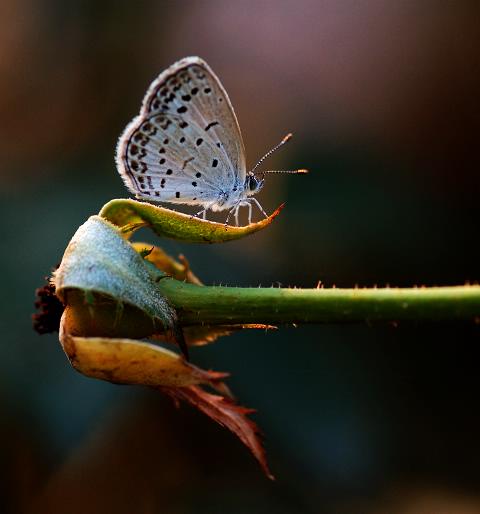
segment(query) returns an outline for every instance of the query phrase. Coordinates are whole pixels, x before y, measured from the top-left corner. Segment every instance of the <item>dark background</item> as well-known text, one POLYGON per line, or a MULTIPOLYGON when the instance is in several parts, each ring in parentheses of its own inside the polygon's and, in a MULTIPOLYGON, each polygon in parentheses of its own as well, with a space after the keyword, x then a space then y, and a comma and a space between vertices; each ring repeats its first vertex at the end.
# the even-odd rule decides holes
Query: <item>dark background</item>
POLYGON ((193 352, 193 361, 204 367, 232 372, 229 383, 243 404, 259 409, 256 419, 265 433, 268 455, 277 483, 266 480, 249 454, 233 436, 185 405, 177 411, 167 398, 140 388, 123 387, 88 379, 72 370, 54 334, 40 337, 31 330, 34 290, 57 262, 76 228, 111 198, 129 196, 116 172, 113 157, 117 137, 137 111, 148 84, 163 69, 185 55, 200 55, 212 66, 229 92, 242 128, 250 165, 291 130, 296 138, 269 161, 269 168, 307 167, 309 176, 271 176, 259 198, 268 212, 286 200, 286 209, 269 229, 244 240, 223 245, 199 246, 160 242, 172 254, 184 253, 204 282, 249 286, 278 284, 314 287, 320 279, 326 286, 394 286, 462 284, 479 280, 479 92, 480 10, 478 2, 341 0, 124 2, 3 0, 0 9, 0 190, 2 282, 0 367, 1 512, 66 513, 319 513, 426 514, 479 512, 479 329, 473 325, 325 326, 286 328, 270 333, 241 333, 193 352))

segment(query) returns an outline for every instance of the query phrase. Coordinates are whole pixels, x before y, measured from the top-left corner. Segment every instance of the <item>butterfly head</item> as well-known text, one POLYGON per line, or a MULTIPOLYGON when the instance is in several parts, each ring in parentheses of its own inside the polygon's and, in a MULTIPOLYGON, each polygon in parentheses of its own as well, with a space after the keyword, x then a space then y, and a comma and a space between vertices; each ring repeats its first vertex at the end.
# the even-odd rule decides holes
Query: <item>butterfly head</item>
POLYGON ((251 196, 255 194, 263 187, 264 183, 264 179, 262 178, 257 178, 253 173, 249 173, 246 178, 245 183, 245 191, 247 195, 247 196, 251 196))

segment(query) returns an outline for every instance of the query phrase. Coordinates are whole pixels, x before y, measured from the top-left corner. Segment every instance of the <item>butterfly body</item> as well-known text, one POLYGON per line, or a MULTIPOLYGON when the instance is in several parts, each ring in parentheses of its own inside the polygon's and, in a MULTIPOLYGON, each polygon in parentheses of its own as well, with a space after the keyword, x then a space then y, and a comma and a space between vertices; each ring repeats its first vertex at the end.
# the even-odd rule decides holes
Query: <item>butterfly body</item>
POLYGON ((140 114, 127 126, 118 143, 116 158, 117 167, 126 186, 137 198, 150 201, 201 206, 204 217, 207 210, 217 211, 228 210, 234 212, 238 225, 238 208, 248 205, 251 219, 251 203, 259 204, 252 196, 263 187, 263 179, 259 179, 251 172, 247 173, 244 145, 237 119, 227 94, 219 80, 207 64, 198 57, 187 57, 167 68, 150 86, 144 98, 140 114))

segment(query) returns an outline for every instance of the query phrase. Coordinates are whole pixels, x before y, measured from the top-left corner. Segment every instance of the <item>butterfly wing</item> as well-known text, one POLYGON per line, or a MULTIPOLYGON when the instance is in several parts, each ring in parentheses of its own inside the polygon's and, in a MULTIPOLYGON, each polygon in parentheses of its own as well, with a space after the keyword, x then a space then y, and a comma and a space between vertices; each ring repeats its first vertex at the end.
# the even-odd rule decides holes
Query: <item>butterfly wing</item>
POLYGON ((222 194, 244 186, 246 173, 244 145, 237 120, 227 94, 216 76, 204 61, 197 57, 189 57, 178 62, 166 70, 151 84, 143 101, 141 112, 127 127, 119 141, 116 160, 119 171, 126 185, 137 197, 166 202, 205 205, 214 204, 222 194))

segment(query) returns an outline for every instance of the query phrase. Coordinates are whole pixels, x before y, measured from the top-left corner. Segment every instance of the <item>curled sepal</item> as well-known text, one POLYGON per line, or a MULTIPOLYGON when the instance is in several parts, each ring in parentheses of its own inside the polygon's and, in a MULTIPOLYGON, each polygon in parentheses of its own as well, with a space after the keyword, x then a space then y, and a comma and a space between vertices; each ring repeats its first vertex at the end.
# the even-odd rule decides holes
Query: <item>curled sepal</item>
POLYGON ((143 226, 149 226, 158 236, 194 243, 218 243, 238 239, 258 231, 268 226, 283 208, 283 204, 267 218, 255 223, 240 227, 232 226, 202 219, 151 204, 130 199, 113 199, 104 206, 99 215, 119 227, 125 237, 129 237, 134 231, 143 226))
POLYGON ((175 312, 164 297, 160 293, 156 281, 161 275, 159 271, 145 261, 119 233, 118 228, 98 216, 92 216, 76 232, 66 249, 61 263, 53 276, 56 294, 65 305, 75 305, 78 322, 84 335, 113 336, 118 332, 127 337, 145 337, 153 333, 170 333, 180 346, 184 346, 181 332, 177 325, 175 312))
POLYGON ((135 306, 151 316, 159 318, 167 324, 173 323, 173 311, 156 287, 155 278, 140 255, 129 244, 119 236, 118 229, 103 219, 97 216, 92 216, 82 225, 77 230, 67 247, 59 267, 54 273, 53 278, 57 296, 66 303, 65 292, 71 289, 76 289, 92 293, 99 293, 110 297, 121 303, 127 303, 135 306))
POLYGON ((67 307, 62 318, 60 332, 60 341, 64 350, 72 365, 76 370, 87 376, 116 383, 154 386, 183 387, 192 385, 207 384, 222 392, 229 391, 221 380, 227 377, 227 373, 205 371, 189 363, 173 352, 152 344, 131 339, 123 338, 92 337, 72 336, 69 331, 69 311, 72 307, 67 307))

